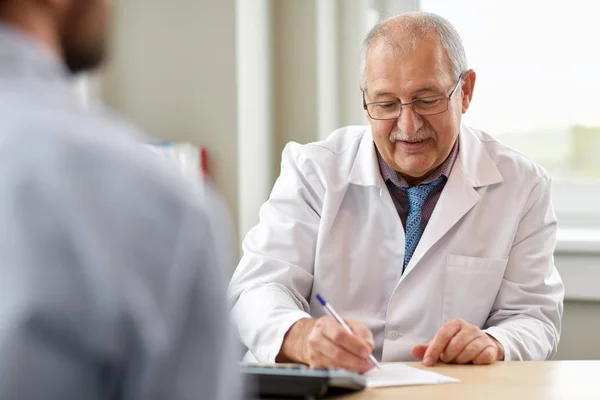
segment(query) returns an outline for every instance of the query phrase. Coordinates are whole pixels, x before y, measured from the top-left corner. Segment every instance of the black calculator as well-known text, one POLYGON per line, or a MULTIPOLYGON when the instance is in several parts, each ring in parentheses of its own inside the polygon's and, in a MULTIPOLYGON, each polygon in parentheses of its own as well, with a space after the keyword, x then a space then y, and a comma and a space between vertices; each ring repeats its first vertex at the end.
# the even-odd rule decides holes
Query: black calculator
POLYGON ((278 398, 298 398, 305 399, 320 398, 331 395, 336 395, 363 390, 366 386, 366 380, 360 374, 341 369, 315 369, 299 364, 256 364, 250 363, 241 365, 241 372, 247 387, 246 393, 249 399, 278 398))

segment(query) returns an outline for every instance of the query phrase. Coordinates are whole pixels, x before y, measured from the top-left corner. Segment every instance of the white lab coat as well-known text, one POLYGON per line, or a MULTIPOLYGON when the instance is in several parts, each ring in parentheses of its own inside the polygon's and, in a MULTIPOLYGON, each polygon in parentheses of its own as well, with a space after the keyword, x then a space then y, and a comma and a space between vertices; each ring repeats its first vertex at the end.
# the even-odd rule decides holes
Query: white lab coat
POLYGON ((550 175, 531 160, 501 144, 487 134, 463 126, 459 138, 459 155, 424 233, 408 266, 402 275, 405 243, 404 228, 380 173, 370 128, 353 126, 337 130, 325 141, 304 145, 290 143, 283 152, 280 175, 267 202, 260 209, 260 223, 248 233, 243 244, 244 255, 232 279, 229 289, 233 318, 242 341, 249 349, 246 360, 273 362, 289 327, 300 318, 323 315, 314 294, 319 292, 345 318, 361 320, 373 331, 375 342, 375 357, 383 361, 411 360, 410 351, 413 345, 429 341, 444 323, 453 318, 460 318, 483 329, 503 345, 506 360, 545 360, 555 355, 560 334, 564 288, 553 261, 556 232, 556 218, 551 204, 550 175))

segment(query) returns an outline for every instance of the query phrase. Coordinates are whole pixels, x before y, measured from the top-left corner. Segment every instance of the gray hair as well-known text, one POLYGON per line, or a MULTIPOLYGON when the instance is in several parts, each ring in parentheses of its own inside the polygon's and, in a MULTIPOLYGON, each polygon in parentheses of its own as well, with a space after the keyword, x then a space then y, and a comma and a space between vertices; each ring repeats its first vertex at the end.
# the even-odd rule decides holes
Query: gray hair
POLYGON ((453 76, 456 78, 468 68, 465 50, 459 34, 452 24, 444 18, 436 14, 424 12, 410 12, 385 18, 375 25, 368 34, 362 44, 360 53, 361 83, 366 91, 366 60, 372 46, 382 40, 402 54, 415 49, 421 39, 436 34, 449 59, 453 76), (401 32, 403 34, 402 43, 398 43, 392 36, 401 32))

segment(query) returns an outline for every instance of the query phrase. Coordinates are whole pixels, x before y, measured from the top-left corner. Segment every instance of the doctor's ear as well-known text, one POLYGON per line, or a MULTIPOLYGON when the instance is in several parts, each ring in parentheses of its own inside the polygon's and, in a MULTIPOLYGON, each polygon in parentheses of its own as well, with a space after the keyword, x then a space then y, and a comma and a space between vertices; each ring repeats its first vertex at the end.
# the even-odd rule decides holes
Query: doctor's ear
POLYGON ((463 82, 461 90, 462 92, 462 114, 466 113, 470 105, 473 95, 476 79, 476 74, 474 70, 470 69, 463 73, 463 82))

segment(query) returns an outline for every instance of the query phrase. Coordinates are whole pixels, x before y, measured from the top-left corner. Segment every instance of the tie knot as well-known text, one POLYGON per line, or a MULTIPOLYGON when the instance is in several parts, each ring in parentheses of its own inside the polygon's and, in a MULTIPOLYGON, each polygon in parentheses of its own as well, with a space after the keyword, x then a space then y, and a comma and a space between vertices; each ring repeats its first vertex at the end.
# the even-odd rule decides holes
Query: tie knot
POLYGON ((411 212, 418 211, 420 212, 422 210, 427 199, 435 187, 446 179, 445 176, 441 176, 433 181, 429 183, 425 184, 420 184, 416 186, 405 188, 402 189, 407 192, 410 210, 411 212))

